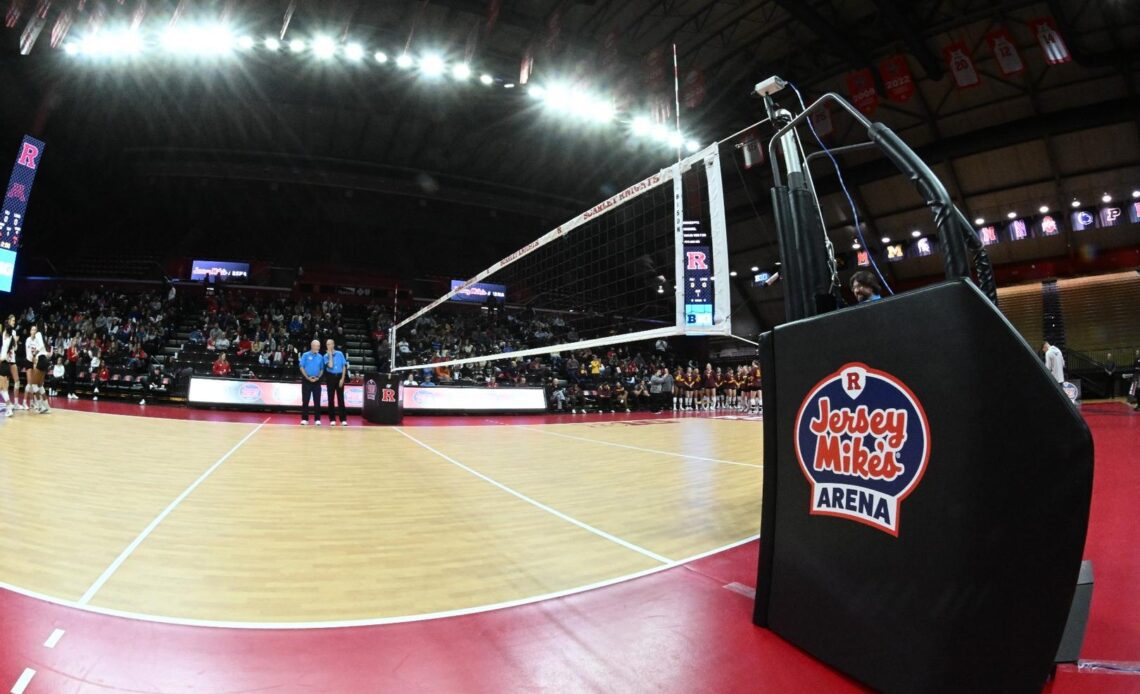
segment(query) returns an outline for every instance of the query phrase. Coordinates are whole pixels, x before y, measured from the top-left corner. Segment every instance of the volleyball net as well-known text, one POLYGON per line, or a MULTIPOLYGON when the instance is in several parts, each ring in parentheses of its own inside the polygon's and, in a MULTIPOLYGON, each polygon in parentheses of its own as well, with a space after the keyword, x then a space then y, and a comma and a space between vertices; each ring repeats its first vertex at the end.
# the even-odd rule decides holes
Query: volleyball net
POLYGON ((731 335, 729 271, 724 202, 718 146, 714 144, 602 201, 487 268, 393 326, 390 337, 392 370, 398 371, 512 359, 685 335, 731 335))

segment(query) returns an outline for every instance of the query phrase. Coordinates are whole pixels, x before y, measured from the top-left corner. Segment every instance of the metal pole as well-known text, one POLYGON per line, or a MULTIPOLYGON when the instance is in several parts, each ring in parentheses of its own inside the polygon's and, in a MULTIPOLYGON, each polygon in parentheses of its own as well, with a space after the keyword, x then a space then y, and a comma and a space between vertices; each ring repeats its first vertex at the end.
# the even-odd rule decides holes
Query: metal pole
POLYGON ((677 139, 677 161, 680 162, 682 158, 683 137, 681 133, 679 95, 679 72, 677 50, 676 43, 672 44, 674 75, 675 109, 675 123, 677 139))

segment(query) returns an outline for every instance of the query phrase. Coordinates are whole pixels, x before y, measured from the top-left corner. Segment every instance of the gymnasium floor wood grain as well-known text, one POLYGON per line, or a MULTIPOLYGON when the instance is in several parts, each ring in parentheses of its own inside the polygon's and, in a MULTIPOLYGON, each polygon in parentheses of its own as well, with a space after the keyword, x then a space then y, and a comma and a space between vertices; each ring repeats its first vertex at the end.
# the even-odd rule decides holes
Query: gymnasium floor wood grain
MULTIPOLYGON (((567 418, 567 425, 319 429, 267 424, 250 436, 146 536, 91 597, 91 606, 161 617, 228 622, 289 623, 394 618, 477 607, 572 589, 651 569, 744 539, 759 532, 761 486, 761 424, 753 421, 698 419, 595 423, 567 418)), ((49 416, 19 415, 4 424, 0 454, 0 582, 68 601, 77 601, 154 519, 257 425, 168 420, 60 411, 49 416)))

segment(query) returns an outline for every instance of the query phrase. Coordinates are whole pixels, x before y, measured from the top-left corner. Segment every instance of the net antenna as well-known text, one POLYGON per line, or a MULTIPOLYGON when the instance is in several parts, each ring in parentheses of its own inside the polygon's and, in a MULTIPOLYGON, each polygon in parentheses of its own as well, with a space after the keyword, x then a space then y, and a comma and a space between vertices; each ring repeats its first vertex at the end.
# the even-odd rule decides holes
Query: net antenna
POLYGON ((447 367, 550 354, 676 336, 731 335, 730 279, 719 143, 714 143, 591 207, 460 284, 393 326, 390 333, 392 371, 447 367), (486 296, 486 284, 503 287, 501 300, 476 298, 486 296))

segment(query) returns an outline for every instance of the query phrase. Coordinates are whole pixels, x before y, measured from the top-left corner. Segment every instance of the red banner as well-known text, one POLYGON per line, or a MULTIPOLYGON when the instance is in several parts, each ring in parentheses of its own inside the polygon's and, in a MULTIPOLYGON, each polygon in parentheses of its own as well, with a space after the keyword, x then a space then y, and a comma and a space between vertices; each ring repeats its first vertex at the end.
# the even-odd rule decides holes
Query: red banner
POLYGON ((657 90, 664 86, 666 78, 666 60, 665 49, 658 47, 651 50, 646 57, 646 74, 648 85, 651 90, 657 90))
POLYGON ((904 102, 908 100, 914 95, 916 88, 905 55, 893 55, 882 61, 878 67, 880 75, 889 99, 898 102, 904 102))
POLYGON ((848 74, 846 78, 848 91, 852 104, 866 116, 871 116, 877 108, 879 103, 879 97, 875 88, 873 75, 869 67, 848 74))
POLYGON ((987 41, 1003 75, 1008 76, 1019 74, 1025 70, 1024 64, 1008 30, 1003 27, 990 32, 987 36, 987 41))
POLYGON ((1029 21, 1028 25, 1031 31, 1038 41, 1044 53, 1047 62, 1051 65, 1063 64, 1072 60, 1071 55, 1067 46, 1057 29, 1053 19, 1049 17, 1043 17, 1029 21))
POLYGON ((533 71, 534 63, 534 59, 533 48, 528 44, 525 50, 520 63, 520 71, 519 84, 524 86, 528 82, 533 71))
POLYGON ((696 108, 704 101, 707 91, 705 77, 701 71, 695 69, 689 71, 685 76, 681 88, 680 97, 683 105, 687 108, 692 109, 696 108))
POLYGON ((501 10, 501 0, 489 0, 486 12, 486 32, 490 33, 493 29, 499 17, 501 10))
POLYGON ((970 56, 966 43, 960 41, 949 45, 943 49, 944 56, 956 84, 960 88, 966 88, 977 86, 980 82, 980 78, 970 56))

